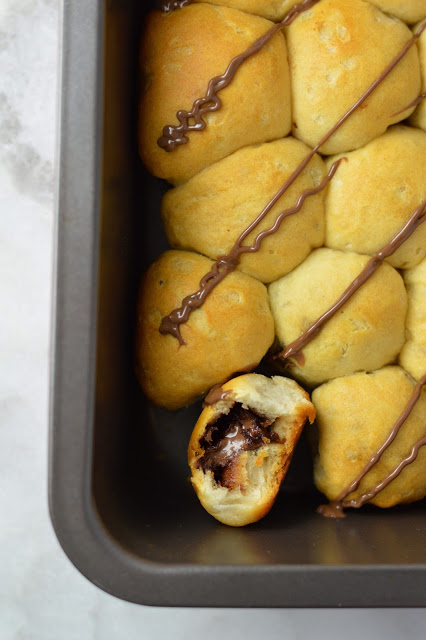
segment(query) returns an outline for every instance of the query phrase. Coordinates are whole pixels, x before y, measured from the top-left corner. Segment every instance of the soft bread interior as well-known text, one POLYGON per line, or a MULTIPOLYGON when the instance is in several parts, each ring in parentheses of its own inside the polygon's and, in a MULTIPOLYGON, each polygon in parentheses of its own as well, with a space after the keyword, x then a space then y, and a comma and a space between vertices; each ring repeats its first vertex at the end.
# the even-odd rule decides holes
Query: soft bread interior
POLYGON ((275 499, 290 462, 296 444, 306 420, 314 421, 315 411, 306 392, 291 380, 277 376, 270 379, 257 374, 248 374, 234 379, 222 386, 222 390, 228 392, 225 398, 203 411, 192 435, 189 448, 189 462, 192 473, 192 482, 202 505, 210 514, 222 523, 232 526, 243 526, 258 520, 268 513, 275 499), (270 442, 266 442, 253 450, 242 450, 231 457, 223 477, 219 480, 212 469, 203 469, 202 460, 205 453, 202 446, 209 428, 216 423, 220 416, 228 415, 236 403, 249 410, 261 420, 267 418, 272 434, 276 434, 270 442))

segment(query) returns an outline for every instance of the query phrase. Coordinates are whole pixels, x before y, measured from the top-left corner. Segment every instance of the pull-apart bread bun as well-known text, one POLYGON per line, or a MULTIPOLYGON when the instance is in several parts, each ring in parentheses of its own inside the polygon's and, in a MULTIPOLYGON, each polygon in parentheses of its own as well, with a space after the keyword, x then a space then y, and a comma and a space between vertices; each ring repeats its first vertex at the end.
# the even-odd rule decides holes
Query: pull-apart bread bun
POLYGON ((426 11, 425 6, 425 0, 368 0, 372 4, 376 6, 384 12, 392 15, 409 24, 412 24, 420 20, 424 17, 426 11))
POLYGON ((142 389, 153 403, 170 410, 177 409, 189 404, 205 393, 213 386, 230 378, 234 373, 254 369, 263 357, 274 340, 274 327, 265 286, 257 280, 239 272, 232 273, 210 293, 202 307, 194 311, 181 330, 185 344, 180 345, 178 340, 172 335, 161 335, 159 330, 162 319, 175 309, 181 307, 181 301, 198 290, 200 280, 209 270, 213 264, 211 260, 193 253, 177 251, 167 251, 154 262, 143 277, 140 289, 137 312, 136 351, 136 370, 142 389))
MULTIPOLYGON (((426 92, 426 31, 423 31, 418 42, 418 47, 422 82, 421 89, 422 94, 426 92)), ((409 121, 413 126, 418 127, 426 131, 426 99, 423 99, 416 108, 409 121)), ((415 31, 425 22, 424 20, 416 26, 415 31)))
MULTIPOLYGON (((277 22, 283 19, 293 6, 300 3, 301 0, 209 0, 209 4, 218 5, 229 7, 264 17, 270 20, 277 22)), ((193 0, 196 2, 200 2, 202 0, 193 0)))
MULTIPOLYGON (((290 137, 257 146, 247 147, 212 165, 184 184, 167 192, 162 201, 162 216, 169 243, 176 248, 195 250, 214 259, 229 252, 238 237, 248 227, 311 150, 302 142, 290 137)), ((242 271, 265 282, 273 281, 290 271, 305 259, 313 248, 321 246, 324 239, 323 192, 307 198, 299 212, 283 220, 278 231, 264 239, 258 253, 242 255, 240 267, 242 271)), ((260 224, 248 236, 243 244, 251 245, 259 232, 271 227, 280 212, 295 205, 298 197, 303 191, 319 186, 325 174, 325 167, 320 157, 316 154, 295 182, 279 200, 260 224)))
MULTIPOLYGON (((362 148, 347 154, 348 162, 342 162, 336 175, 330 183, 325 201, 326 213, 326 245, 331 248, 358 252, 372 255, 381 249, 408 220, 413 212, 426 198, 426 133, 420 130, 398 125, 362 148)), ((387 261, 396 268, 410 268, 419 263, 426 254, 426 225, 422 224, 387 261)), ((334 157, 327 160, 330 165, 338 158, 334 157)))
MULTIPOLYGON (((330 379, 362 370, 372 370, 394 361, 404 343, 407 296, 402 278, 396 270, 384 262, 374 274, 323 327, 317 335, 303 349, 302 363, 297 360, 291 362, 291 374, 312 387, 330 379)), ((298 338, 324 313, 333 306, 351 282, 357 277, 370 258, 354 253, 345 253, 325 248, 316 250, 295 270, 269 286, 270 305, 275 322, 277 336, 281 345, 285 347, 298 338)))
MULTIPOLYGON (((393 366, 370 373, 363 372, 333 380, 319 387, 313 392, 312 399, 316 409, 319 438, 314 477, 317 488, 331 500, 335 500, 359 475, 372 457, 384 443, 394 425, 404 410, 413 393, 414 383, 403 369, 393 366)), ((370 490, 391 473, 400 462, 410 454, 414 443, 426 435, 426 389, 424 389, 406 421, 402 425, 396 438, 384 452, 380 459, 362 479, 358 489, 348 496, 348 500, 356 499, 370 490)), ((370 502, 381 507, 389 507, 401 503, 410 503, 426 496, 426 446, 419 450, 416 460, 409 465, 385 488, 370 502)))
POLYGON ((257 374, 248 374, 231 380, 222 386, 219 400, 214 404, 205 408, 196 424, 189 443, 188 460, 192 474, 192 482, 202 506, 213 516, 222 523, 233 526, 242 526, 257 521, 268 513, 275 499, 290 462, 296 444, 306 419, 312 423, 316 414, 307 393, 292 380, 277 376, 270 379, 257 374))
POLYGON ((176 113, 180 110, 191 111, 194 102, 205 95, 211 79, 225 72, 231 59, 243 52, 273 25, 270 21, 233 9, 205 4, 193 4, 167 14, 155 11, 148 15, 146 29, 141 51, 142 90, 140 108, 139 142, 142 159, 150 172, 175 184, 184 182, 207 166, 246 145, 268 141, 287 135, 291 127, 290 85, 286 46, 283 34, 279 32, 257 53, 245 62, 237 71, 231 83, 217 94, 223 104, 218 111, 205 114, 203 118, 207 124, 205 130, 188 133, 189 142, 168 153, 156 144, 166 126, 179 124, 176 113))
POLYGON ((426 372, 426 257, 419 265, 414 268, 404 272, 404 279, 408 295, 408 309, 406 323, 406 329, 407 341, 402 349, 399 360, 400 364, 416 379, 420 379, 426 372))
MULTIPOLYGON (((286 30, 291 72, 293 107, 293 135, 311 146, 315 146, 361 96, 412 37, 410 29, 402 22, 381 12, 377 8, 362 0, 323 0, 299 16, 286 30)), ((417 49, 413 46, 389 75, 360 107, 319 150, 326 154, 335 154, 358 148, 385 132, 388 126, 406 118, 415 108, 394 116, 417 97, 420 91, 420 73, 417 49)))

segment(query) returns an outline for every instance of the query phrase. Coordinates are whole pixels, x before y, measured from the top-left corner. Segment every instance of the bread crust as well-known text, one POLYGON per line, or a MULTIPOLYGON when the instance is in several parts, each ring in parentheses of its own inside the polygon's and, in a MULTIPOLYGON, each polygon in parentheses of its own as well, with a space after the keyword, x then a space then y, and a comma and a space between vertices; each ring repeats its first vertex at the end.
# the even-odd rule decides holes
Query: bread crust
POLYGON ((272 344, 274 337, 274 327, 265 286, 247 275, 237 272, 232 273, 210 293, 201 309, 195 310, 181 329, 186 344, 181 346, 175 337, 158 333, 162 318, 181 305, 182 300, 198 290, 200 280, 210 269, 213 263, 207 258, 193 253, 173 250, 164 253, 151 265, 142 279, 137 309, 136 350, 136 372, 142 388, 147 396, 153 403, 170 410, 178 409, 191 403, 208 391, 214 385, 225 381, 233 374, 255 368, 272 344))
MULTIPOLYGON (((291 64, 292 97, 293 103, 293 135, 312 147, 316 145, 380 74, 413 35, 405 24, 381 12, 377 8, 362 0, 323 0, 301 15, 285 30, 291 64), (372 55, 372 43, 377 44, 372 55)), ((335 154, 359 148, 384 132, 388 126, 406 118, 412 110, 394 116, 420 94, 420 72, 417 48, 412 47, 387 78, 376 88, 374 92, 320 150, 324 154, 335 154)))
POLYGON ((168 153, 156 144, 165 126, 179 124, 176 115, 178 110, 191 110, 194 101, 204 96, 211 79, 225 72, 231 59, 245 50, 271 27, 272 23, 262 18, 233 9, 205 4, 193 4, 165 15, 157 10, 148 15, 140 56, 142 84, 139 118, 139 145, 141 157, 150 172, 176 185, 184 182, 207 166, 246 145, 259 143, 285 136, 289 133, 291 125, 290 83, 285 38, 280 31, 262 49, 239 68, 231 84, 218 94, 223 103, 219 111, 205 115, 206 128, 202 131, 191 132, 187 143, 168 153))
MULTIPOLYGON (((328 187, 325 203, 326 217, 326 246, 335 249, 372 255, 384 247, 389 241, 405 224, 413 212, 426 198, 426 132, 397 124, 384 134, 360 149, 346 154, 348 161, 340 164, 338 173, 328 187)), ((396 268, 403 269, 411 268, 418 264, 426 254, 426 225, 422 224, 387 261, 396 268)), ((339 156, 328 158, 327 164, 331 165, 339 156)))
MULTIPOLYGON (((260 145, 246 147, 207 168, 183 185, 166 193, 162 202, 162 215, 166 234, 170 244, 175 248, 195 250, 214 259, 229 252, 238 236, 248 227, 310 151, 306 145, 291 137, 260 145)), ((312 249, 322 245, 324 238, 324 192, 306 199, 300 212, 284 220, 276 233, 264 239, 258 252, 242 256, 239 269, 263 282, 271 282, 292 270, 308 256, 312 249)), ((295 182, 279 200, 266 217, 244 241, 245 246, 253 243, 259 232, 272 226, 281 211, 294 206, 300 194, 305 190, 318 186, 325 175, 325 164, 317 154, 295 182)))
MULTIPOLYGON (((392 366, 370 373, 363 372, 333 380, 319 387, 313 392, 312 399, 317 412, 316 422, 319 434, 319 448, 315 464, 314 477, 317 488, 331 500, 335 499, 359 474, 372 456, 382 445, 413 393, 414 383, 401 367, 392 366)), ((394 441, 371 470, 361 482, 359 489, 348 496, 348 500, 355 499, 365 493, 383 479, 409 454, 414 443, 426 434, 426 388, 394 441)), ((419 452, 417 459, 409 466, 370 502, 381 507, 389 507, 422 499, 426 494, 426 450, 424 446, 419 452)))
POLYGON ((406 332, 407 340, 402 349, 399 358, 399 362, 404 369, 410 373, 417 381, 426 373, 426 257, 421 263, 414 268, 404 272, 404 279, 408 296, 408 308, 406 322, 406 332))
MULTIPOLYGON (((393 362, 396 358, 405 340, 405 320, 407 305, 407 296, 402 278, 390 265, 383 263, 372 277, 365 283, 323 327, 319 333, 303 348, 304 364, 292 363, 292 375, 312 387, 331 379, 365 369, 372 370, 393 362)), ((352 253, 322 248, 316 250, 295 270, 269 286, 270 305, 275 322, 278 339, 283 347, 295 340, 324 313, 335 304, 348 285, 358 276, 368 261, 370 257, 352 253)))
POLYGON ((257 521, 267 514, 275 501, 279 488, 289 466, 294 449, 306 419, 313 423, 315 411, 307 393, 292 380, 276 376, 270 379, 257 374, 247 374, 231 380, 222 386, 222 390, 229 392, 224 399, 204 409, 195 426, 189 443, 188 460, 192 476, 191 481, 202 505, 208 513, 224 524, 232 526, 243 526, 257 521), (200 442, 208 425, 213 423, 222 415, 228 413, 235 403, 240 403, 244 407, 273 420, 273 429, 279 436, 279 442, 264 444, 252 451, 243 451, 236 456, 229 468, 227 486, 216 483, 212 470, 204 471, 199 464, 204 454, 204 450, 200 442))

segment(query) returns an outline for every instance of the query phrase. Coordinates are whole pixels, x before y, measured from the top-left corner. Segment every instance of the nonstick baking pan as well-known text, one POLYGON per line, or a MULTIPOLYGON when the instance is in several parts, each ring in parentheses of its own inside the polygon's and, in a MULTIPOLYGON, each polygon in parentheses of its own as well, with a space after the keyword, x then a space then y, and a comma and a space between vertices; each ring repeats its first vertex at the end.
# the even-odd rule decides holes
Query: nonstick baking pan
POLYGON ((136 292, 141 271, 166 247, 159 220, 159 200, 167 185, 147 175, 138 159, 136 140, 138 48, 143 15, 152 5, 135 0, 76 0, 62 3, 63 41, 60 146, 52 368, 50 452, 50 507, 53 524, 63 549, 73 563, 89 580, 108 592, 129 601, 153 605, 244 607, 426 606, 426 503, 387 511, 366 507, 338 521, 324 518, 314 512, 320 498, 312 489, 311 464, 304 440, 299 443, 292 471, 271 513, 260 523, 241 529, 228 528, 213 520, 200 506, 187 478, 186 446, 200 406, 172 413, 150 407, 138 387, 133 370, 133 341, 136 292))

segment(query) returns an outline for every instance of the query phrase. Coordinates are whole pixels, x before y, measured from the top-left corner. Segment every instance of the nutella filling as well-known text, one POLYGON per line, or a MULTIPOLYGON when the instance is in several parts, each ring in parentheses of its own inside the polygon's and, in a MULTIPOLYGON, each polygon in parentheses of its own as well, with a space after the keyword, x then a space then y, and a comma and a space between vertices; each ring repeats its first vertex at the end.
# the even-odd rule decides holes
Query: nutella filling
POLYGON ((212 471, 216 482, 229 488, 231 480, 228 473, 240 453, 250 450, 255 450, 265 444, 276 443, 280 441, 278 434, 273 431, 273 425, 274 421, 260 415, 249 409, 244 409, 240 403, 235 403, 228 414, 222 414, 215 423, 207 425, 206 430, 199 442, 204 453, 196 465, 204 471, 212 471))

